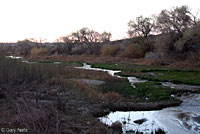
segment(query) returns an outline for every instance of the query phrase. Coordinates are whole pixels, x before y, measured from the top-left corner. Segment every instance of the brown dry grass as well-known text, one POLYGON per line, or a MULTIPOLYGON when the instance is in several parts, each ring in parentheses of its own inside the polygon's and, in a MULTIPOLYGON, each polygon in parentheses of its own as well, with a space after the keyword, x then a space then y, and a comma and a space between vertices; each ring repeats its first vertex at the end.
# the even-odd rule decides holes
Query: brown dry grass
POLYGON ((79 92, 84 96, 86 96, 92 101, 97 102, 101 102, 105 100, 104 94, 101 92, 97 91, 97 89, 94 89, 96 88, 83 82, 79 80, 75 80, 73 81, 74 83, 74 88, 72 89, 75 89, 79 92))
POLYGON ((122 100, 123 99, 118 93, 114 92, 108 92, 110 93, 105 93, 105 98, 110 102, 117 102, 122 100))
POLYGON ((100 91, 98 91, 98 87, 91 85, 88 84, 78 79, 93 79, 107 81, 123 81, 124 79, 119 78, 110 76, 110 75, 104 72, 93 71, 91 70, 77 69, 69 67, 65 67, 67 68, 61 68, 63 69, 62 74, 59 78, 51 78, 53 79, 47 81, 51 85, 61 85, 65 87, 66 88, 72 89, 77 92, 82 96, 87 96, 91 101, 96 102, 106 101, 110 102, 123 100, 122 99, 122 98, 119 94, 114 92, 106 93, 105 94, 100 91))
MULTIPOLYGON (((139 63, 144 60, 143 58, 139 59, 132 59, 125 57, 118 57, 104 56, 100 55, 102 56, 91 56, 93 55, 85 56, 74 55, 72 56, 56 56, 50 55, 52 56, 37 56, 33 57, 36 59, 43 60, 55 60, 69 62, 81 62, 85 63, 83 62, 92 63, 139 63)), ((32 57, 27 57, 30 58, 32 57)))
POLYGON ((113 92, 103 93, 97 89, 99 88, 91 85, 88 85, 88 84, 80 80, 72 80, 60 78, 61 79, 55 79, 51 81, 49 81, 49 85, 51 82, 51 84, 55 84, 62 85, 66 88, 68 88, 72 89, 77 92, 78 92, 80 96, 85 96, 91 100, 93 102, 98 102, 98 103, 103 101, 106 102, 117 102, 123 100, 123 97, 118 94, 119 93, 113 92))
POLYGON ((69 62, 83 62, 92 63, 119 63, 130 64, 130 63, 138 65, 155 65, 155 66, 159 65, 159 63, 163 62, 167 62, 172 63, 169 65, 165 67, 180 69, 186 68, 187 69, 199 69, 200 67, 200 63, 199 61, 187 60, 184 61, 180 60, 181 61, 174 59, 170 58, 166 59, 149 59, 139 58, 139 59, 134 58, 120 57, 102 56, 77 56, 79 55, 73 56, 57 56, 53 55, 55 56, 37 56, 33 57, 36 59, 43 60, 53 60, 69 62))
POLYGON ((33 47, 30 51, 30 56, 34 56, 43 55, 47 55, 48 51, 46 48, 37 47, 33 47))
POLYGON ((104 56, 114 56, 119 52, 120 48, 120 46, 118 45, 103 45, 102 49, 101 50, 101 54, 104 56))
POLYGON ((127 46, 124 51, 122 55, 123 57, 134 58, 143 58, 145 54, 145 52, 143 46, 139 44, 131 44, 127 46))
MULTIPOLYGON (((0 99, 3 105, 0 106, 0 126, 4 125, 7 128, 11 126, 15 128, 27 128, 30 134, 34 133, 43 133, 47 134, 54 133, 86 133, 86 131, 89 133, 111 133, 112 131, 106 126, 99 122, 94 118, 90 116, 94 109, 100 109, 101 103, 108 100, 103 93, 99 91, 94 87, 83 82, 78 80, 72 80, 72 78, 89 78, 94 79, 94 78, 113 81, 114 80, 118 80, 117 78, 113 78, 106 73, 86 70, 75 69, 71 67, 58 67, 52 66, 53 71, 50 65, 30 64, 21 63, 16 60, 2 58, 0 73, 4 76, 8 77, 8 82, 2 80, 2 83, 11 86, 8 88, 4 88, 4 86, 0 84, 0 94, 6 92, 6 97, 1 97, 0 99), (13 86, 9 84, 10 80, 9 79, 13 76, 19 76, 15 77, 21 81, 13 86), (25 83, 20 83, 25 79, 30 79, 25 83), (37 79, 42 83, 34 83, 37 79), (8 75, 9 71, 12 75, 8 75), (15 69, 12 68, 15 66, 15 69), (10 122, 10 125, 7 123, 10 122)), ((106 96, 112 96, 111 94, 106 96)))
POLYGON ((183 69, 183 68, 186 69, 200 69, 200 61, 196 61, 194 60, 195 61, 191 60, 186 60, 184 61, 177 61, 172 64, 171 64, 167 66, 168 68, 183 69))
MULTIPOLYGON (((149 59, 139 58, 135 59, 137 58, 120 57, 103 56, 81 56, 75 55, 77 56, 39 56, 35 57, 36 59, 43 60, 53 60, 67 62, 71 62, 94 63, 117 63, 130 64, 145 65, 155 65, 156 61, 157 63, 158 61, 157 59, 149 59)), ((176 62, 175 60, 171 59, 164 59, 162 60, 158 60, 160 61, 175 62, 176 62)))
POLYGON ((5 58, 4 56, 0 56, 0 84, 4 84, 8 86, 14 85, 14 86, 31 82, 35 81, 39 82, 37 83, 43 82, 47 79, 57 74, 57 73, 55 69, 49 66, 44 66, 36 64, 33 65, 22 63, 16 60, 12 59, 5 58))
POLYGON ((72 78, 83 79, 81 78, 90 79, 96 80, 109 81, 121 81, 124 80, 116 77, 114 77, 110 76, 108 73, 99 71, 95 71, 82 69, 78 69, 70 67, 66 67, 65 69, 64 67, 64 77, 69 79, 72 78))

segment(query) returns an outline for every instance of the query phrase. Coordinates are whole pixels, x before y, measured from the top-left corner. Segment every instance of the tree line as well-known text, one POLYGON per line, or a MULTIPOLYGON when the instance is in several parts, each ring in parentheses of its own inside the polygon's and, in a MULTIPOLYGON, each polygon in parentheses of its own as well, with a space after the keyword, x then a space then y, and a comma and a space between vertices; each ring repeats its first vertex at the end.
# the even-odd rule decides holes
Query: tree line
POLYGON ((83 28, 66 36, 58 38, 56 41, 57 42, 64 42, 68 44, 73 44, 71 43, 75 44, 86 43, 86 44, 89 43, 97 43, 106 42, 110 41, 111 35, 111 33, 107 32, 99 33, 96 31, 90 29, 86 27, 83 28))
MULTIPOLYGON (((178 33, 181 37, 184 32, 188 29, 192 28, 197 27, 200 25, 200 21, 198 17, 192 13, 189 7, 185 5, 182 6, 173 8, 169 10, 165 9, 161 11, 158 15, 152 15, 149 17, 140 16, 128 22, 128 31, 127 33, 130 38, 135 37, 142 37, 146 38, 151 34, 155 35, 156 34, 162 34, 174 32, 174 33, 178 33)), ((81 29, 66 36, 61 37, 55 40, 55 42, 64 42, 67 44, 79 44, 86 43, 84 44, 92 43, 96 43, 109 42, 111 38, 112 34, 110 32, 106 32, 100 33, 94 30, 85 27, 81 29)), ((30 42, 38 42, 31 38, 30 40, 28 39, 30 42)))
POLYGON ((128 32, 129 37, 142 36, 146 38, 149 34, 154 34, 169 33, 173 32, 177 33, 181 36, 186 29, 191 28, 198 26, 200 23, 199 18, 191 12, 191 11, 188 6, 184 5, 180 7, 176 7, 170 10, 163 10, 156 16, 157 15, 153 15, 149 17, 143 17, 142 15, 133 20, 129 21, 128 24, 129 29, 128 32))

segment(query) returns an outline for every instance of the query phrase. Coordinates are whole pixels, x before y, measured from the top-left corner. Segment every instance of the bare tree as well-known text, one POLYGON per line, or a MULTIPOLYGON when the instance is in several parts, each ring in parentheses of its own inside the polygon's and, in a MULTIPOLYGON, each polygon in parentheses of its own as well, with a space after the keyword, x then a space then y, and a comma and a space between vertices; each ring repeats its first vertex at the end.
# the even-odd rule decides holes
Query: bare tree
POLYGON ((138 17, 134 20, 129 21, 128 26, 129 27, 128 34, 130 37, 137 36, 142 36, 146 38, 153 30, 154 26, 155 26, 155 22, 153 17, 146 17, 140 16, 138 17))
POLYGON ((180 6, 182 7, 178 7, 171 9, 173 10, 167 11, 169 10, 162 10, 158 17, 157 18, 157 25, 158 25, 161 32, 168 33, 174 31, 180 33, 178 34, 182 34, 186 29, 191 27, 197 24, 197 18, 192 14, 187 6, 180 6))
POLYGON ((106 41, 110 41, 111 33, 109 33, 105 32, 101 34, 93 30, 91 30, 88 28, 85 27, 75 32, 71 33, 71 34, 61 38, 65 43, 78 43, 76 44, 85 43, 97 43, 106 41))
POLYGON ((92 42, 96 43, 101 41, 101 35, 97 32, 93 30, 89 30, 85 35, 84 37, 86 42, 92 42))
POLYGON ((106 42, 110 41, 111 35, 112 37, 111 33, 107 32, 103 32, 101 35, 101 40, 102 42, 106 42))

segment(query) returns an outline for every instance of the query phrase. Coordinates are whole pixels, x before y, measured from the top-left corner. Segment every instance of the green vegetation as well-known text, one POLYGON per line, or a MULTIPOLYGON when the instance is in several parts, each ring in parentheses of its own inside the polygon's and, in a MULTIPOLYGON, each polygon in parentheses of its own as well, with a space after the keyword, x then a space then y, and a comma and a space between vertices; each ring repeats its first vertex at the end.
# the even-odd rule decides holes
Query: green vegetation
POLYGON ((182 70, 184 71, 178 70, 161 70, 163 71, 155 70, 151 70, 150 73, 143 71, 146 73, 142 73, 128 72, 122 72, 118 73, 118 75, 127 77, 132 76, 134 76, 138 78, 145 79, 151 81, 167 82, 171 82, 179 84, 187 84, 196 85, 200 85, 200 71, 196 70, 182 70))
POLYGON ((158 81, 163 82, 167 81, 175 83, 179 83, 195 85, 200 85, 200 70, 196 70, 176 69, 172 69, 161 67, 139 65, 129 64, 123 64, 105 63, 94 63, 96 64, 91 64, 92 66, 93 67, 107 69, 116 70, 120 70, 123 72, 118 73, 118 75, 127 77, 132 76, 134 76, 138 78, 145 79, 152 81, 158 81), (152 73, 147 73, 150 72, 152 73), (153 72, 153 76, 152 74, 153 72))
POLYGON ((175 83, 181 83, 195 85, 200 85, 200 71, 196 71, 192 72, 188 71, 189 72, 185 71, 186 72, 178 71, 167 71, 169 72, 165 71, 166 72, 160 71, 161 72, 157 71, 158 72, 154 72, 154 75, 152 75, 145 73, 147 74, 137 75, 138 74, 134 75, 139 78, 145 79, 153 81, 167 81, 175 83))
POLYGON ((90 67, 97 68, 107 69, 114 70, 123 70, 123 68, 121 68, 118 64, 110 63, 88 63, 92 66, 90 67))
POLYGON ((196 73, 200 72, 200 70, 198 69, 172 69, 164 67, 160 67, 151 65, 143 65, 129 64, 125 63, 127 64, 122 63, 118 64, 112 63, 88 63, 93 66, 91 67, 98 68, 114 70, 117 70, 133 72, 198 72, 196 73))
POLYGON ((104 93, 115 92, 119 93, 121 95, 126 98, 130 98, 131 95, 134 95, 134 89, 128 81, 123 81, 125 82, 108 82, 102 85, 101 85, 99 89, 104 93))
POLYGON ((151 82, 147 82, 143 83, 137 83, 136 85, 136 89, 135 91, 137 95, 138 96, 143 99, 148 98, 149 101, 168 101, 172 99, 171 96, 172 93, 175 93, 175 90, 170 88, 163 88, 159 83, 151 82))
POLYGON ((138 83, 134 86, 136 86, 136 88, 132 88, 134 87, 127 81, 123 82, 112 82, 106 83, 99 88, 103 93, 116 92, 123 96, 124 98, 131 99, 136 99, 140 101, 168 101, 172 100, 171 96, 169 96, 173 93, 175 93, 175 90, 170 88, 166 88, 162 87, 159 83, 153 82, 138 83))
POLYGON ((98 68, 106 69, 115 70, 127 71, 134 72, 139 72, 137 71, 142 72, 157 71, 158 69, 158 71, 162 70, 166 70, 166 68, 157 67, 148 65, 143 65, 127 64, 123 64, 107 63, 88 63, 91 65, 93 66, 91 67, 98 68))

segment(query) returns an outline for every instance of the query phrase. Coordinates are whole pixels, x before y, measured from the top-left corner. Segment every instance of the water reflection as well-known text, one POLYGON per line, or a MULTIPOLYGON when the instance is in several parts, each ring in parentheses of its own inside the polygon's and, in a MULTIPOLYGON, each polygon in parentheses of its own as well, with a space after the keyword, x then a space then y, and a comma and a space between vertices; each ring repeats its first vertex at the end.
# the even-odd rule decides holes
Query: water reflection
POLYGON ((156 119, 154 115, 155 114, 159 111, 139 111, 137 112, 117 112, 111 113, 107 116, 102 118, 99 118, 101 121, 102 122, 108 125, 110 125, 115 122, 118 121, 120 121, 123 125, 123 132, 130 131, 130 130, 135 131, 150 133, 153 131, 155 131, 162 127, 159 123, 156 122, 156 119))
MULTIPOLYGON (((81 67, 76 67, 74 68, 84 69, 91 70, 100 71, 107 72, 109 75, 118 77, 119 78, 124 78, 122 77, 114 74, 121 72, 120 70, 112 70, 97 68, 92 68, 91 65, 86 64, 88 63, 83 63, 83 66, 81 67)), ((127 77, 127 78, 134 88, 135 88, 135 83, 138 83, 145 82, 148 80, 142 80, 135 77, 127 77)))
POLYGON ((16 56, 6 56, 6 58, 17 59, 22 59, 24 57, 16 56))
POLYGON ((91 65, 86 64, 88 63, 83 63, 83 66, 81 67, 76 67, 74 68, 85 69, 91 70, 100 71, 107 72, 109 75, 114 76, 115 76, 115 73, 118 73, 122 71, 109 70, 107 69, 96 68, 92 68, 91 65))
POLYGON ((199 134, 200 132, 200 94, 192 94, 188 96, 184 96, 180 98, 183 102, 180 106, 167 108, 157 111, 144 111, 120 112, 118 111, 110 114, 104 117, 99 118, 102 122, 107 124, 110 125, 114 122, 116 121, 120 121, 123 125, 123 132, 125 133, 130 130, 138 131, 146 133, 150 133, 155 131, 160 128, 169 134, 195 134, 193 133, 199 134))

